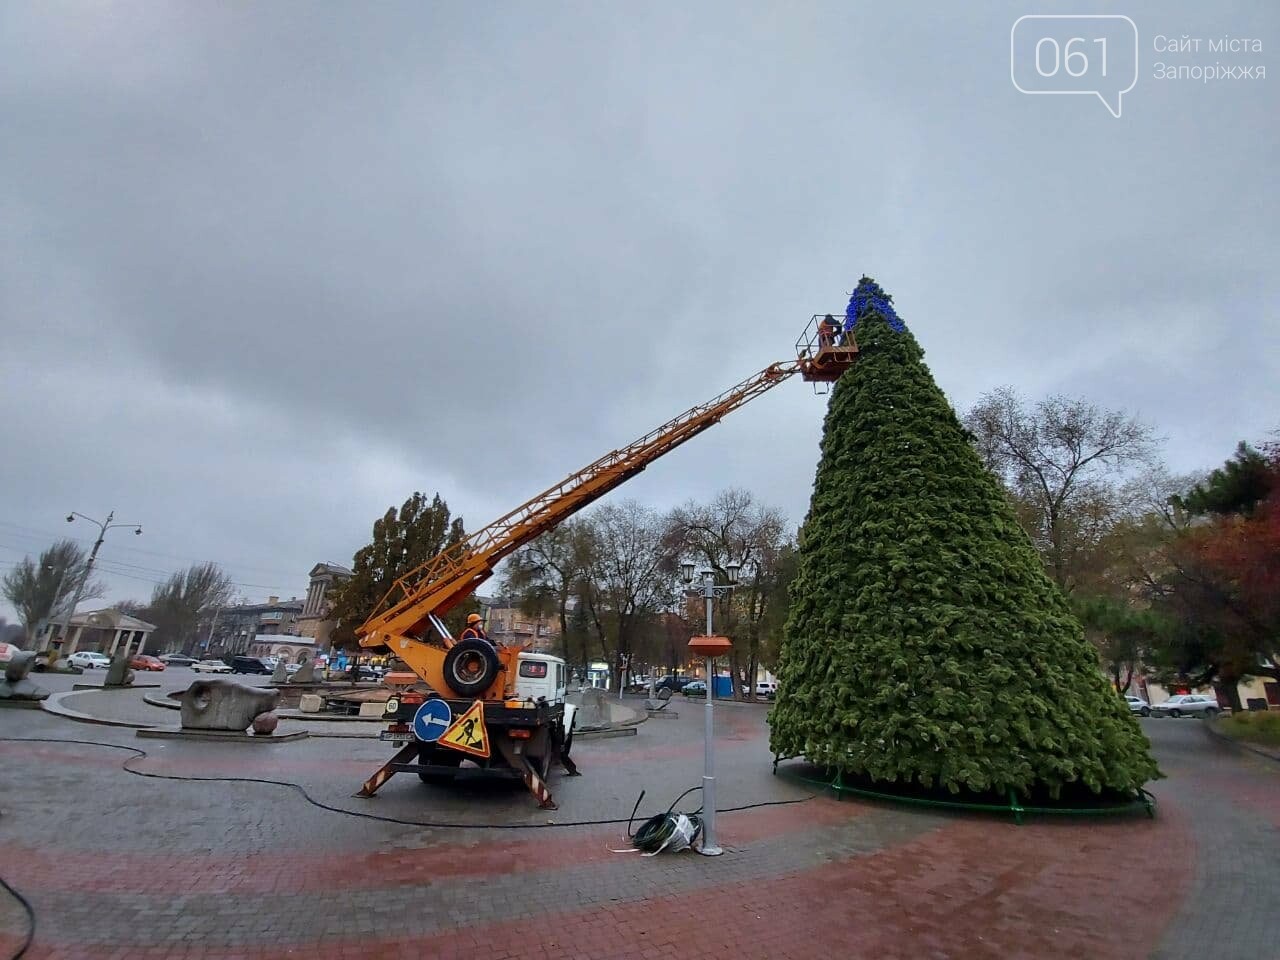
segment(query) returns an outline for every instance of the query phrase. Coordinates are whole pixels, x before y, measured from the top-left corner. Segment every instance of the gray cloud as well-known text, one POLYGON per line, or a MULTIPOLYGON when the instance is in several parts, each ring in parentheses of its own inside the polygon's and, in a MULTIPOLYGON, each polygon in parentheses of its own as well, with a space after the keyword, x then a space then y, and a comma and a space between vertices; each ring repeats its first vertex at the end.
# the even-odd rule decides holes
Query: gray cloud
MULTIPOLYGON (((441 492, 474 528, 590 460, 786 354, 809 313, 838 308, 864 270, 892 292, 957 407, 1006 382, 1033 396, 1060 390, 1139 411, 1168 436, 1167 457, 1178 470, 1209 466, 1277 425, 1276 80, 1209 85, 1150 80, 1148 42, 1155 33, 1252 36, 1280 44, 1277 13, 1255 5, 1144 4, 1127 9, 1143 36, 1142 73, 1119 122, 1089 98, 1020 96, 1008 81, 1008 29, 1024 8, 697 5, 513 4, 491 7, 276 3, 269 5, 9 5, 0 11, 0 372, 7 415, 0 426, 0 562, 37 548, 69 508, 143 521, 146 541, 110 543, 103 556, 134 564, 140 579, 111 581, 117 596, 146 595, 149 578, 187 558, 224 560, 249 594, 300 593, 312 561, 349 558, 379 513, 417 488, 441 492)), ((739 483, 800 521, 806 509, 824 404, 799 382, 785 385, 642 474, 624 493, 662 507, 739 483)))

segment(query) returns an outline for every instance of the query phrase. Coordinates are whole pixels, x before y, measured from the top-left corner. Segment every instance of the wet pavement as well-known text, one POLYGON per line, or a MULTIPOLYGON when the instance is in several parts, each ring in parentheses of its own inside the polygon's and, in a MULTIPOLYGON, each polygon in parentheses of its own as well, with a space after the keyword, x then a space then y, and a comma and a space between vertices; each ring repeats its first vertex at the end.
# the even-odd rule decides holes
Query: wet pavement
MULTIPOLYGON (((1010 821, 812 796, 806 784, 772 775, 764 707, 723 705, 716 710, 720 808, 802 800, 721 814, 723 858, 685 854, 645 859, 625 852, 624 821, 644 789, 643 816, 662 809, 702 776, 704 704, 676 699, 679 719, 644 722, 634 737, 574 743, 582 777, 552 776, 558 811, 541 811, 517 783, 479 783, 442 789, 397 775, 370 801, 350 795, 391 752, 376 739, 319 739, 264 745, 142 740, 129 729, 78 724, 36 711, 0 711, 0 738, 1 755, 0 874, 33 902, 39 923, 30 957, 651 957, 824 957, 828 956, 1249 958, 1275 955, 1280 906, 1280 765, 1213 740, 1192 720, 1143 720, 1168 778, 1152 786, 1160 801, 1158 818, 1010 821)), ((0 894, 0 956, 13 951, 26 922, 11 900, 0 894)), ((133 702, 135 693, 90 692, 94 708, 176 714, 133 702)), ((679 809, 697 807, 696 792, 679 809)))

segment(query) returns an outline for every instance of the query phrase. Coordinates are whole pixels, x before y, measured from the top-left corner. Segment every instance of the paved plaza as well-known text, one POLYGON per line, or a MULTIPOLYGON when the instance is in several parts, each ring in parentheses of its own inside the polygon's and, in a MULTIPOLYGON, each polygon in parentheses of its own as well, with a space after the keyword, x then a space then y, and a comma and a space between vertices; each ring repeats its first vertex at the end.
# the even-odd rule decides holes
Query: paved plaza
MULTIPOLYGON (((1143 720, 1167 778, 1152 786, 1159 800, 1158 818, 1033 819, 1021 827, 998 817, 951 814, 816 795, 804 782, 771 775, 764 707, 726 704, 716 711, 721 807, 751 807, 719 818, 726 855, 707 859, 689 853, 642 858, 626 849, 624 822, 641 790, 647 791, 641 814, 653 814, 701 779, 703 706, 677 699, 678 719, 644 722, 635 737, 577 742, 573 752, 584 776, 551 778, 560 810, 543 811, 516 785, 486 783, 445 790, 397 776, 371 801, 350 796, 387 754, 372 725, 323 724, 306 740, 265 746, 141 739, 130 728, 77 723, 39 711, 0 710, 0 874, 33 904, 38 918, 30 958, 266 958, 447 957, 1006 958, 1280 958, 1280 765, 1213 740, 1196 720, 1143 720)), ((174 723, 138 693, 92 692, 63 702, 123 722, 174 723)), ((27 929, 24 912, 0 891, 0 957, 13 954, 27 929)), ((696 808, 696 792, 680 808, 696 808)))

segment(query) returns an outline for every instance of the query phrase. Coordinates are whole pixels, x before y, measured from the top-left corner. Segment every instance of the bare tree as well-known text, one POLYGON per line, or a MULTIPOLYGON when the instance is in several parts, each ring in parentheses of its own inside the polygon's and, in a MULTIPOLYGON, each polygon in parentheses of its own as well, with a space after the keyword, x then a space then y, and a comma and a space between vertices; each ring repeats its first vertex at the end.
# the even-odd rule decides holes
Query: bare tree
POLYGON ((1010 491, 1025 527, 1036 542, 1055 581, 1068 592, 1075 588, 1080 566, 1089 564, 1089 554, 1113 522, 1118 477, 1131 468, 1150 461, 1158 442, 1150 427, 1124 412, 1102 410, 1086 400, 1052 396, 1030 408, 1012 388, 1004 387, 984 395, 964 419, 979 455, 1010 491))
POLYGON ((738 690, 737 678, 746 675, 750 697, 754 697, 756 674, 760 663, 762 634, 770 619, 771 606, 778 600, 777 581, 781 572, 792 567, 781 564, 788 544, 785 519, 779 510, 757 504, 749 491, 729 488, 707 504, 688 503, 671 513, 667 536, 677 552, 712 570, 721 584, 728 581, 727 566, 732 562, 740 563, 739 588, 719 598, 717 632, 746 643, 745 652, 737 641, 730 656, 736 697, 738 690))
POLYGON ((154 588, 151 601, 145 611, 145 618, 156 625, 156 640, 166 649, 188 649, 194 645, 198 627, 202 619, 212 615, 215 610, 226 603, 231 594, 233 585, 229 578, 215 563, 194 564, 186 570, 172 574, 166 582, 154 588))
MULTIPOLYGON (((46 625, 57 616, 71 613, 64 609, 74 595, 80 578, 85 575, 87 555, 83 548, 71 540, 63 538, 44 550, 36 561, 27 556, 0 580, 0 590, 18 614, 27 637, 33 642, 46 625)), ((94 599, 105 595, 105 586, 100 580, 92 579, 85 586, 81 599, 94 599)))
POLYGON ((624 664, 630 662, 636 645, 654 616, 670 602, 672 562, 667 551, 666 524, 654 511, 629 500, 617 505, 608 504, 594 510, 584 518, 584 536, 589 537, 591 561, 579 583, 579 598, 596 633, 602 651, 620 686, 625 683, 624 664))
MULTIPOLYGON (((574 662, 570 645, 575 633, 570 622, 570 608, 576 586, 593 564, 593 550, 597 542, 589 531, 590 521, 579 518, 569 520, 547 532, 515 554, 507 563, 502 584, 504 594, 517 596, 525 613, 544 614, 554 610, 559 619, 562 655, 567 662, 574 662)), ((585 676, 586 665, 583 661, 581 667, 585 676)))

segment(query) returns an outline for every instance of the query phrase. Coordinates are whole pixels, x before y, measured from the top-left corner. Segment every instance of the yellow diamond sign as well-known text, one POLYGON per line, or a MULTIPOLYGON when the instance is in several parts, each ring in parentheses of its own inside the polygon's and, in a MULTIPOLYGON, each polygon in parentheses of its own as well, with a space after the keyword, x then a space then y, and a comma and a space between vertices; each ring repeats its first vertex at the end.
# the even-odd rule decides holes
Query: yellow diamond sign
POLYGON ((470 755, 486 758, 490 756, 489 740, 484 720, 483 701, 477 700, 445 732, 437 742, 470 755))

